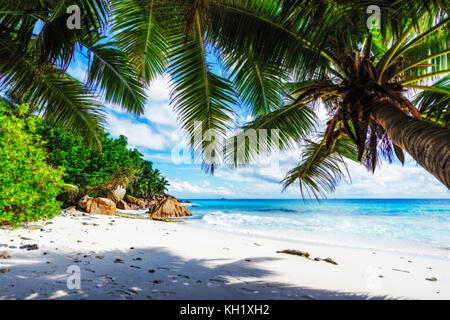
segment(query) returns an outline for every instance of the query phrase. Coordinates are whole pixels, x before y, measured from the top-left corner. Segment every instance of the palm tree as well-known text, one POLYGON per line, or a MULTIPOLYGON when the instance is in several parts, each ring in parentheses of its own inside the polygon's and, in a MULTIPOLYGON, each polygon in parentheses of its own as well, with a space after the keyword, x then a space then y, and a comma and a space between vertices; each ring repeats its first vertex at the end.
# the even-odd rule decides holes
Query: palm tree
MULTIPOLYGON (((450 131, 446 128, 448 116, 448 77, 433 84, 429 82, 448 74, 448 8, 443 1, 371 1, 382 9, 381 32, 371 33, 367 28, 367 6, 364 2, 344 1, 266 0, 213 0, 171 1, 113 0, 113 30, 118 46, 132 58, 142 78, 148 80, 156 73, 166 70, 174 81, 172 100, 183 127, 191 135, 193 148, 202 150, 205 168, 212 173, 223 150, 217 139, 225 139, 228 129, 233 128, 232 115, 237 100, 249 108, 255 119, 241 129, 280 129, 282 149, 289 148, 299 140, 307 141, 301 163, 288 173, 284 181, 285 187, 299 180, 301 191, 308 190, 316 196, 332 190, 343 175, 343 156, 364 163, 371 171, 375 170, 381 153, 391 160, 393 152, 404 163, 404 149, 421 165, 450 188, 450 131), (316 122, 316 101, 326 107, 330 117, 326 130, 318 141, 312 138, 316 122), (193 124, 196 120, 203 123, 203 131, 215 130, 216 139, 195 144, 193 124), (214 51, 223 68, 228 71, 228 77, 222 77, 215 73, 208 57, 214 51), (409 96, 413 90, 422 91, 415 104, 409 96)), ((236 164, 249 161, 261 152, 248 150, 244 159, 237 159, 235 151, 231 153, 236 164)))
MULTIPOLYGON (((75 42, 93 57, 104 55, 88 67, 95 85, 106 92, 105 97, 135 111, 128 98, 123 101, 119 89, 136 88, 149 83, 157 74, 168 73, 173 83, 172 101, 182 126, 191 137, 192 148, 202 151, 205 169, 213 173, 223 151, 219 140, 228 138, 228 131, 236 128, 233 119, 237 102, 248 108, 256 119, 244 125, 243 129, 280 129, 280 148, 287 149, 302 141, 306 143, 300 165, 290 171, 284 181, 286 186, 299 180, 301 190, 310 190, 316 197, 331 190, 343 175, 343 156, 365 163, 373 171, 379 161, 378 153, 384 154, 390 159, 393 151, 402 162, 404 149, 421 165, 450 188, 448 109, 448 10, 445 0, 403 1, 373 0, 369 4, 380 6, 382 14, 381 32, 371 33, 367 30, 367 3, 361 1, 291 0, 139 0, 75 1, 88 9, 85 19, 86 31, 46 42, 45 31, 58 28, 44 28, 41 37, 29 34, 37 19, 53 26, 54 20, 45 16, 37 18, 34 11, 24 22, 10 13, 0 19, 0 30, 7 30, 5 44, 16 43, 19 58, 24 50, 36 59, 42 55, 65 66, 70 60, 75 42), (330 117, 326 130, 316 140, 317 102, 326 107, 330 117), (216 140, 196 142, 194 124, 197 120, 203 122, 202 133, 212 130, 216 133, 216 140), (106 45, 96 27, 105 26, 109 7, 111 11, 108 39, 114 44, 106 45), (131 77, 133 85, 121 86, 114 80, 124 73, 131 77), (225 73, 216 73, 211 57, 216 57, 225 73), (39 51, 46 54, 35 55, 39 43, 49 43, 39 51), (410 92, 421 92, 415 101, 411 101, 410 92), (103 63, 113 58, 114 63, 103 63)), ((46 98, 50 90, 36 90, 35 78, 31 71, 17 91, 28 93, 43 105, 57 107, 59 102, 46 98)), ((17 66, 8 59, 5 70, 0 57, 0 75, 7 85, 21 79, 19 72, 23 66, 17 66)), ((247 162, 267 149, 248 150, 244 159, 232 158, 236 165, 247 162)), ((58 6, 53 5, 49 10, 58 18, 58 6)), ((64 3, 64 1, 47 1, 44 3, 64 3)), ((49 117, 55 110, 49 109, 49 117)))
MULTIPOLYGON (((305 8, 291 7, 285 14, 287 18, 283 18, 283 10, 267 14, 271 4, 259 6, 257 12, 246 10, 246 14, 259 21, 247 28, 254 28, 258 23, 260 32, 268 35, 273 28, 286 47, 292 46, 295 52, 282 51, 275 56, 263 51, 257 52, 266 42, 263 38, 258 46, 250 43, 249 48, 253 54, 273 63, 266 81, 280 79, 287 73, 293 79, 286 85, 285 106, 262 112, 257 109, 255 120, 245 125, 243 129, 281 129, 282 147, 288 147, 294 141, 308 136, 314 123, 314 103, 319 102, 326 108, 330 118, 324 131, 318 141, 307 139, 300 164, 289 172, 283 182, 286 187, 299 180, 301 193, 306 190, 317 196, 333 190, 338 181, 344 176, 341 168, 346 166, 341 156, 362 162, 374 173, 381 153, 391 161, 393 152, 403 164, 405 158, 403 150, 407 151, 416 161, 450 189, 450 132, 448 128, 449 104, 449 48, 448 7, 440 7, 438 3, 424 3, 424 7, 410 6, 404 2, 398 12, 408 19, 394 21, 398 16, 386 17, 382 32, 369 32, 364 30, 363 21, 358 21, 358 14, 363 17, 359 6, 349 2, 336 8, 353 30, 335 24, 334 40, 332 31, 323 43, 321 33, 312 34, 310 39, 294 31, 303 29, 302 22, 291 25, 288 18, 295 17, 295 21, 302 21, 296 13, 303 12, 305 8), (423 91, 416 101, 417 109, 408 97, 408 89, 423 91), (434 84, 429 81, 445 76, 434 84), (264 30, 267 20, 271 25, 264 30), (297 43, 298 49, 288 41, 297 43), (294 59, 300 60, 299 66, 294 59)), ((232 30, 217 30, 222 38, 232 35, 232 30)), ((398 4, 380 2, 384 9, 391 9, 398 4)), ((240 29, 245 24, 234 20, 231 28, 240 29)), ((326 30, 328 8, 325 7, 323 25, 326 30)), ((284 46, 271 37, 271 47, 284 46)), ((249 152, 238 162, 247 161, 254 155, 249 152)), ((236 51, 229 46, 229 52, 233 55, 236 51)), ((245 88, 249 84, 240 82, 245 88)), ((255 90, 249 86, 248 91, 255 90)), ((259 101, 258 106, 265 105, 259 101)))

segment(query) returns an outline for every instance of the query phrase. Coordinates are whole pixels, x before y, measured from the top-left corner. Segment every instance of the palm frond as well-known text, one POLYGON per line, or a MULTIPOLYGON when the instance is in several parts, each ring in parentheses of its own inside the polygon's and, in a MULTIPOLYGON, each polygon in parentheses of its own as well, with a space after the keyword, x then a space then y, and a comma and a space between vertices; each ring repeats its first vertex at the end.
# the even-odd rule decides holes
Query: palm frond
POLYGON ((93 94, 79 81, 63 73, 53 65, 40 65, 35 63, 32 57, 27 56, 11 39, 0 37, 0 85, 8 90, 8 94, 19 97, 22 101, 40 109, 43 117, 48 121, 83 135, 87 141, 100 145, 99 132, 102 123, 103 115, 101 106, 93 94))
POLYGON ((253 121, 241 127, 239 133, 229 138, 227 142, 227 147, 233 147, 227 149, 227 163, 231 163, 235 166, 245 165, 256 159, 259 155, 273 151, 279 152, 294 147, 299 140, 304 139, 314 130, 316 123, 316 115, 312 109, 306 105, 301 103, 293 103, 293 104, 277 109, 267 114, 259 116, 253 121), (250 133, 255 134, 258 138, 255 145, 249 145, 249 140, 244 141, 245 135, 250 133))
POLYGON ((429 87, 417 87, 416 89, 424 90, 418 94, 414 102, 418 107, 419 111, 436 124, 450 128, 450 76, 446 76, 429 87))
POLYGON ((130 64, 128 58, 125 53, 115 48, 112 43, 102 43, 90 44, 85 42, 84 45, 89 51, 93 58, 90 59, 88 84, 95 89, 100 89, 104 93, 104 97, 106 101, 119 105, 124 109, 128 111, 139 115, 143 113, 144 109, 145 97, 143 86, 139 80, 135 70, 130 64))
POLYGON ((214 173, 215 166, 220 164, 223 147, 223 143, 227 130, 232 123, 232 110, 231 105, 236 102, 233 88, 228 80, 213 73, 207 60, 206 45, 203 38, 204 32, 202 28, 199 16, 198 15, 195 27, 196 33, 186 43, 185 32, 180 32, 186 26, 182 23, 175 27, 171 41, 174 49, 169 56, 170 65, 168 70, 174 83, 172 89, 171 98, 175 110, 178 114, 181 125, 190 136, 192 149, 202 152, 203 166, 206 172, 214 173), (199 139, 196 133, 207 139, 199 139))
POLYGON ((157 0, 113 0, 112 21, 112 28, 113 38, 116 42, 118 47, 126 53, 131 60, 138 73, 139 77, 149 83, 157 74, 161 74, 165 69, 166 65, 167 45, 167 36, 159 14, 160 12, 166 10, 165 6, 161 6, 161 2, 157 0))
POLYGON ((356 161, 358 153, 354 144, 350 139, 344 137, 334 142, 330 148, 326 148, 324 138, 320 144, 310 140, 306 141, 301 157, 301 161, 298 166, 289 171, 282 182, 285 189, 294 183, 298 181, 301 194, 305 198, 306 194, 313 196, 317 199, 319 199, 334 191, 337 185, 346 175, 347 166, 343 158, 345 157, 356 161))
POLYGON ((225 65, 232 70, 230 77, 240 97, 251 112, 255 116, 267 114, 281 105, 283 92, 283 79, 287 78, 286 72, 273 63, 261 63, 255 59, 251 49, 245 56, 237 58, 231 55, 225 57, 225 65))

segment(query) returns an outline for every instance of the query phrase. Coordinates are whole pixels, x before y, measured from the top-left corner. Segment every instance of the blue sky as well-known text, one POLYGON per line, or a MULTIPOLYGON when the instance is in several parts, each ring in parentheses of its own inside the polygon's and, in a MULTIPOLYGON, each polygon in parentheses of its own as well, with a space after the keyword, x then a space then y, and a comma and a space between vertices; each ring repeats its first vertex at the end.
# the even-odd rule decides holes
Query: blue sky
MULTIPOLYGON (((154 164, 170 182, 169 193, 177 197, 189 199, 212 198, 300 198, 298 185, 294 185, 284 193, 280 183, 286 172, 299 162, 299 149, 282 152, 279 156, 279 165, 268 165, 271 161, 264 161, 239 169, 231 169, 221 166, 212 177, 202 171, 199 164, 177 164, 172 161, 172 150, 185 142, 184 135, 177 122, 177 117, 169 103, 170 83, 167 78, 157 77, 148 90, 148 98, 144 115, 137 117, 108 105, 107 114, 107 130, 114 137, 121 135, 127 135, 130 147, 138 149, 147 160, 151 160, 154 164)), ((450 192, 435 178, 415 163, 416 162, 409 157, 404 167, 399 163, 389 164, 385 162, 373 175, 361 165, 348 161, 348 165, 352 181, 342 181, 337 188, 335 193, 329 195, 329 198, 450 198, 450 192)), ((79 79, 84 81, 85 67, 83 60, 75 59, 68 72, 79 79)), ((241 122, 249 119, 244 110, 239 110, 236 121, 241 122)))

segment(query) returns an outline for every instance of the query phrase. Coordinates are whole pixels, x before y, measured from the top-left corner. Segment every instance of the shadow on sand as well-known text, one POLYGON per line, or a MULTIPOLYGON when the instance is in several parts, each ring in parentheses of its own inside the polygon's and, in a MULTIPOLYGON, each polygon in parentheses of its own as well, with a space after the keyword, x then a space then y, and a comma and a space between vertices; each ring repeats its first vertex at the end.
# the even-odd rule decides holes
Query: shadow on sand
POLYGON ((284 283, 264 281, 258 278, 271 275, 270 271, 264 270, 254 266, 259 262, 274 260, 274 258, 261 258, 250 261, 242 260, 229 263, 215 260, 212 266, 213 260, 186 260, 169 252, 162 248, 136 248, 127 252, 113 251, 97 253, 88 252, 71 255, 54 253, 28 260, 25 255, 21 258, 15 260, 11 267, 14 272, 0 274, 0 299, 185 299, 189 300, 204 299, 328 299, 392 299, 397 297, 378 296, 323 290, 294 286, 284 283), (79 266, 81 273, 81 289, 67 289, 67 268, 72 265, 79 266))

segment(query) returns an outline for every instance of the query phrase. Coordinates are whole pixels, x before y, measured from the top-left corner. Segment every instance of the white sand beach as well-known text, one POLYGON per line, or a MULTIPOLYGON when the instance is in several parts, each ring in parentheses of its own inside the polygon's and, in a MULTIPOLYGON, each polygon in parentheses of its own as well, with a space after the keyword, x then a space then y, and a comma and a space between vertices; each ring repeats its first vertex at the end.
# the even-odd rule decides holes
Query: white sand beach
POLYGON ((125 218, 116 216, 89 215, 78 213, 64 214, 45 224, 45 222, 16 230, 0 229, 0 299, 450 299, 450 259, 412 257, 366 249, 357 249, 274 240, 228 233, 198 227, 188 224, 125 218), (67 284, 69 266, 79 266, 81 273, 81 289, 68 289, 67 284), (311 259, 276 252, 285 249, 301 250, 310 253, 311 259), (339 264, 335 265, 322 261, 314 261, 315 257, 330 258, 339 264), (28 249, 19 247, 34 244, 38 247, 28 249))

